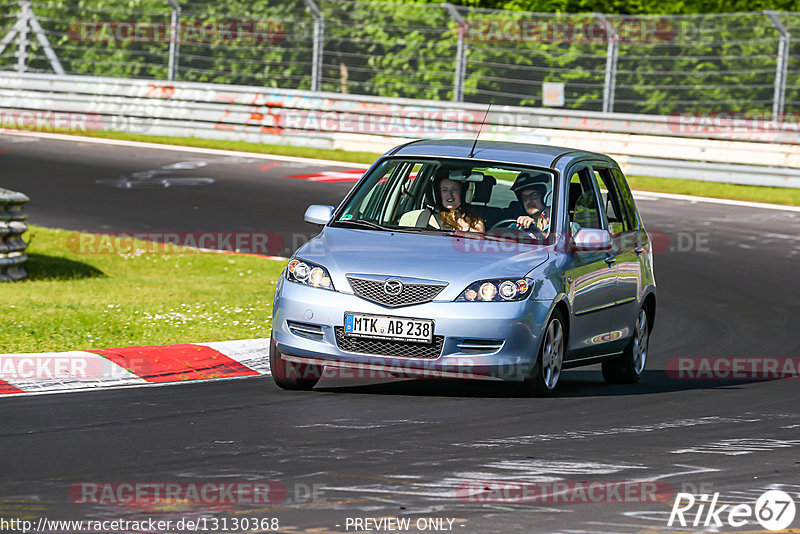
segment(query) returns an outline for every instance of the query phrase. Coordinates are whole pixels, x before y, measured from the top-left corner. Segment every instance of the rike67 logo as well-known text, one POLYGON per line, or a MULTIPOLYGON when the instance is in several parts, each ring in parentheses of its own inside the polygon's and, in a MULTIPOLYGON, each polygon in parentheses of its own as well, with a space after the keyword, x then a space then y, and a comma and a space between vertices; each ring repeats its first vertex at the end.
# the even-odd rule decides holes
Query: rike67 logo
POLYGON ((748 504, 719 504, 719 492, 709 495, 695 495, 687 493, 677 493, 667 526, 671 527, 676 523, 683 527, 707 527, 714 526, 721 527, 726 524, 732 527, 742 527, 754 519, 764 528, 771 531, 782 531, 791 525, 795 517, 796 510, 794 501, 790 495, 783 491, 777 490, 769 490, 762 494, 757 500, 754 507, 748 504))

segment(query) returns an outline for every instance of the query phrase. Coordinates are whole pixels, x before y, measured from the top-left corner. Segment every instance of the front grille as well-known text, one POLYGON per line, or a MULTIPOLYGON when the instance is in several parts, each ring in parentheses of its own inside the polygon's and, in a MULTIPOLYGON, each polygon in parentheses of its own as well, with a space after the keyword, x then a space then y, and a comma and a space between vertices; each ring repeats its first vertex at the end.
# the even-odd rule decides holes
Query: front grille
POLYGON ((424 303, 432 301, 444 288, 446 284, 418 284, 412 283, 404 284, 402 292, 397 295, 388 295, 384 290, 385 281, 368 279, 349 276, 347 278, 356 296, 388 307, 398 307, 424 303))
POLYGON ((346 336, 342 327, 335 327, 335 333, 338 349, 347 352, 406 358, 414 358, 433 359, 438 358, 441 354, 444 340, 444 336, 434 336, 432 344, 402 341, 392 341, 346 336))

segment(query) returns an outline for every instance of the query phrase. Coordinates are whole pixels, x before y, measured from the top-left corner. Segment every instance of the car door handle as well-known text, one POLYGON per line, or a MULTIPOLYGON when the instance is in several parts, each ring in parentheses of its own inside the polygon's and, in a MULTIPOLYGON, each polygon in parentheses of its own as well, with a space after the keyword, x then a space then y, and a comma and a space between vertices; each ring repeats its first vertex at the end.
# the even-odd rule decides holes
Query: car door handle
POLYGON ((615 262, 616 256, 611 254, 609 254, 605 256, 604 260, 609 266, 615 262))
POLYGON ((642 245, 636 245, 633 249, 636 254, 641 254, 644 250, 644 246, 642 245))

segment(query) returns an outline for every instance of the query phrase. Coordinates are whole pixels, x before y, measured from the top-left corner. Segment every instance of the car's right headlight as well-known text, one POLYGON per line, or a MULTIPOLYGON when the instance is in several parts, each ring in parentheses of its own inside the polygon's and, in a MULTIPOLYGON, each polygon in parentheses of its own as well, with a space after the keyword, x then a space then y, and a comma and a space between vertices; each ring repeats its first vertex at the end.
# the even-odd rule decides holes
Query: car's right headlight
POLYGON ((478 281, 471 284, 456 298, 456 301, 467 302, 503 302, 523 300, 530 294, 534 281, 528 278, 511 278, 507 279, 499 279, 478 281))
POLYGON ((306 261, 296 259, 292 259, 289 263, 286 270, 286 278, 290 281, 314 287, 330 290, 335 290, 330 276, 325 267, 306 261))

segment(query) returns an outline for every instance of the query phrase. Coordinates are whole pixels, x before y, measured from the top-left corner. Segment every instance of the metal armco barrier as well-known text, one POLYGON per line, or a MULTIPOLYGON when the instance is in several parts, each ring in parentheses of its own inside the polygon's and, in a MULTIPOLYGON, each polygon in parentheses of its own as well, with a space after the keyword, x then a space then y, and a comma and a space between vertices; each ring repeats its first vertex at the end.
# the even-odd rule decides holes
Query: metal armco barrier
POLYGON ((611 154, 630 174, 768 186, 800 188, 800 123, 747 123, 736 119, 709 124, 707 118, 623 114, 504 106, 492 107, 481 129, 486 107, 474 104, 417 100, 215 84, 0 72, 0 126, 33 126, 46 129, 109 130, 155 135, 194 137, 338 149, 381 152, 408 140, 424 138, 474 138, 480 128, 482 140, 502 140, 566 146, 611 154))
POLYGON ((0 281, 15 281, 23 279, 27 276, 23 264, 27 259, 25 252, 27 245, 21 236, 27 229, 27 225, 23 221, 27 218, 22 211, 23 205, 29 201, 28 197, 24 194, 2 188, 0 188, 0 281))

